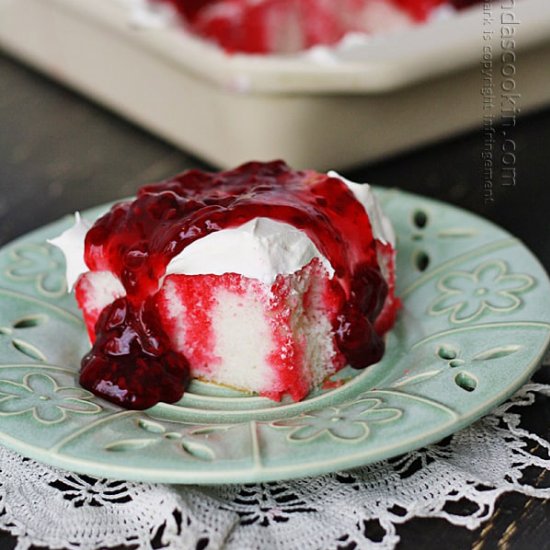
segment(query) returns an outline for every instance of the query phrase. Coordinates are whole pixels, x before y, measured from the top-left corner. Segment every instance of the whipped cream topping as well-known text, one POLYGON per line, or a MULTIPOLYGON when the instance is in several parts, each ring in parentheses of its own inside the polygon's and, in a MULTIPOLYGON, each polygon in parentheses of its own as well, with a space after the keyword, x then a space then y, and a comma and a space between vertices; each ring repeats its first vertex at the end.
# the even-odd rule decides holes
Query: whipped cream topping
MULTIPOLYGON (((288 224, 266 218, 258 217, 238 227, 217 231, 193 242, 171 260, 166 268, 166 274, 185 274, 190 275, 236 273, 259 280, 265 284, 272 284, 280 273, 286 275, 296 272, 315 258, 319 258, 332 278, 334 269, 305 233, 288 224)), ((88 269, 84 261, 84 246, 86 234, 92 224, 76 213, 74 225, 59 236, 47 242, 56 246, 64 253, 66 260, 66 276, 69 289, 73 288, 81 274, 87 273, 88 269)), ((345 183, 365 209, 371 222, 374 237, 382 242, 395 246, 395 235, 390 221, 384 214, 369 185, 356 183, 346 179, 333 170, 328 175, 339 179, 345 183)))
POLYGON ((396 240, 394 230, 390 220, 383 212, 379 202, 373 193, 369 184, 352 182, 334 171, 329 171, 328 175, 339 179, 346 184, 355 197, 363 206, 367 212, 373 231, 373 236, 384 244, 390 244, 394 249, 396 240))
POLYGON ((89 221, 82 219, 79 212, 74 213, 75 220, 74 225, 54 239, 47 240, 48 243, 57 247, 63 252, 66 262, 66 277, 68 290, 71 291, 80 276, 89 270, 84 260, 85 244, 85 238, 88 231, 92 225, 89 221))
POLYGON ((280 273, 286 275, 295 272, 316 257, 320 259, 332 278, 334 269, 305 233, 288 224, 262 217, 258 217, 236 228, 226 229, 212 233, 190 244, 168 264, 166 274, 189 274, 187 275, 237 273, 244 276, 257 279, 266 284, 272 284, 280 273))

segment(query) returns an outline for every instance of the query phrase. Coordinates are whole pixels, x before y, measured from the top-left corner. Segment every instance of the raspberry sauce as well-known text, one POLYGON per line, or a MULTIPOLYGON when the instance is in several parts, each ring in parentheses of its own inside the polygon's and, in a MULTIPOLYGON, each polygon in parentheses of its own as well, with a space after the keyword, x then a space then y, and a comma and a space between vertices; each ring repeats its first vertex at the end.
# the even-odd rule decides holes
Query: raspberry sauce
POLYGON ((367 213, 348 188, 340 179, 310 171, 292 171, 282 160, 268 163, 251 162, 231 171, 216 173, 188 171, 167 181, 142 187, 134 201, 117 204, 94 224, 86 236, 85 260, 91 271, 109 270, 119 278, 127 294, 103 309, 95 328, 96 337, 92 350, 83 358, 80 381, 84 387, 105 398, 129 408, 144 409, 160 401, 175 402, 182 397, 189 375, 186 357, 172 351, 155 309, 155 298, 170 260, 194 241, 216 231, 241 225, 257 217, 266 217, 289 224, 305 232, 334 268, 335 274, 330 282, 340 299, 334 327, 339 349, 353 367, 362 368, 380 360, 385 345, 373 326, 383 307, 388 291, 377 260, 377 243, 373 236, 367 213))

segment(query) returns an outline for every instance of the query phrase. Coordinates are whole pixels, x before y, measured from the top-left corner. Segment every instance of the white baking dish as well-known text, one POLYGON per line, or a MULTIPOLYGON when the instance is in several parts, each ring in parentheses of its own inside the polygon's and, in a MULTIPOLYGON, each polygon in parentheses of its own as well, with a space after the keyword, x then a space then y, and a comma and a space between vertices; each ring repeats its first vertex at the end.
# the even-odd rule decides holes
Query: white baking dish
MULTIPOLYGON (((546 0, 507 0, 484 8, 495 19, 491 26, 483 25, 483 4, 455 16, 335 51, 328 60, 324 55, 265 56, 227 55, 217 48, 186 34, 178 25, 162 25, 156 28, 138 28, 131 24, 131 8, 126 0, 0 0, 0 43, 1 47, 170 141, 221 167, 252 159, 283 158, 296 167, 346 168, 483 124, 481 60, 484 46, 491 45, 491 57, 496 64, 500 56, 503 5, 513 5, 505 19, 516 19, 514 78, 522 113, 550 102, 550 2, 546 0), (483 31, 491 28, 494 33, 490 41, 484 40, 483 31)), ((494 64, 492 76, 496 95, 495 116, 499 115, 500 69, 494 64)))

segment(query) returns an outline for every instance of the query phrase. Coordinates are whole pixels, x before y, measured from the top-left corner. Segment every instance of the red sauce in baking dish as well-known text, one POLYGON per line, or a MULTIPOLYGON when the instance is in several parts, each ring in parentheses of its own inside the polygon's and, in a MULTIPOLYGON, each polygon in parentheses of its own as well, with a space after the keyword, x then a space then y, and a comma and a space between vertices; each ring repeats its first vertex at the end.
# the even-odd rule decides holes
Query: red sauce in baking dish
POLYGON ((368 217, 363 207, 340 179, 310 171, 292 171, 282 160, 268 163, 252 162, 230 171, 211 174, 193 169, 167 181, 142 187, 134 201, 117 204, 90 229, 86 237, 85 260, 91 271, 111 271, 121 280, 127 294, 104 309, 95 327, 96 337, 92 350, 83 358, 80 380, 83 386, 108 399, 129 408, 144 409, 160 401, 173 402, 182 397, 189 375, 188 364, 184 356, 172 351, 157 315, 154 300, 169 261, 192 242, 213 232, 241 225, 256 217, 266 217, 289 224, 305 232, 334 268, 335 274, 331 282, 340 301, 334 328, 338 347, 353 367, 362 368, 380 360, 384 350, 383 338, 372 328, 387 296, 388 288, 378 265, 376 247, 368 217))

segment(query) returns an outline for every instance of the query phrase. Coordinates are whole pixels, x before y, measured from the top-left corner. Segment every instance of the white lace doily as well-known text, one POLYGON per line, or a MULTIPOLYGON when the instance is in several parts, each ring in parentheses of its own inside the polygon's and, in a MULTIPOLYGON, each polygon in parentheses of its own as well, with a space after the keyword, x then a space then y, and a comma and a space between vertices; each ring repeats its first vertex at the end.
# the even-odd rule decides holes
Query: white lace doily
POLYGON ((355 542, 358 548, 392 549, 399 542, 396 526, 416 517, 443 518, 456 525, 475 529, 492 515, 497 498, 507 491, 517 491, 534 497, 549 498, 550 490, 526 485, 522 477, 527 466, 550 470, 550 458, 529 452, 536 444, 550 457, 550 442, 520 427, 523 408, 533 404, 537 395, 550 398, 550 385, 528 384, 511 400, 477 423, 442 442, 397 458, 350 471, 294 481, 252 485, 230 485, 214 487, 156 485, 94 479, 50 468, 0 447, 0 526, 17 537, 19 550, 35 545, 84 550, 123 544, 141 548, 258 550, 266 548, 303 549, 333 548, 355 542), (470 515, 454 515, 445 510, 446 504, 466 498, 477 506, 470 515), (384 532, 383 540, 371 541, 365 527, 375 519, 384 532))

